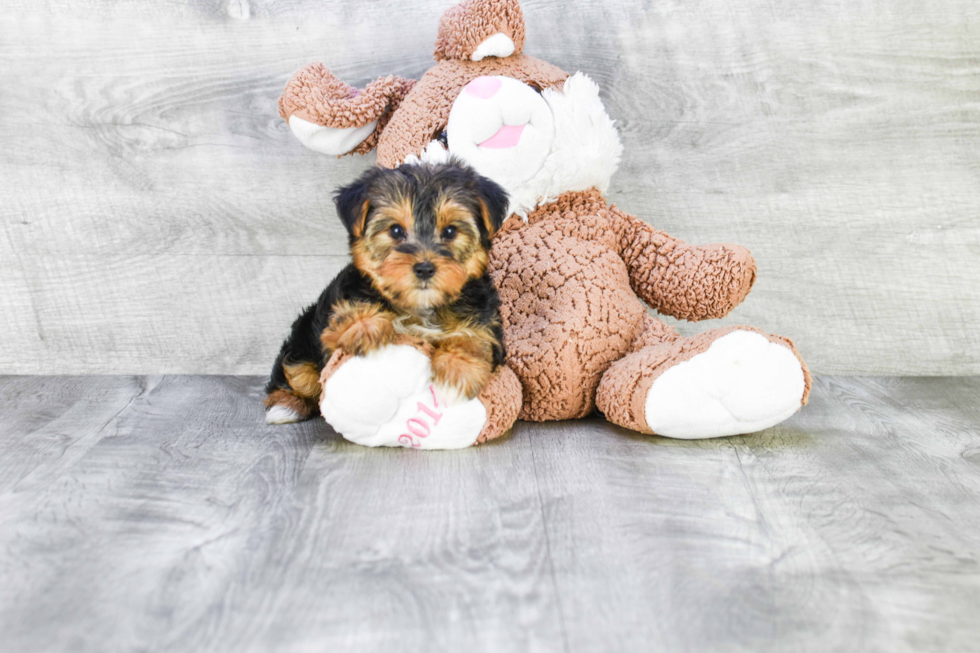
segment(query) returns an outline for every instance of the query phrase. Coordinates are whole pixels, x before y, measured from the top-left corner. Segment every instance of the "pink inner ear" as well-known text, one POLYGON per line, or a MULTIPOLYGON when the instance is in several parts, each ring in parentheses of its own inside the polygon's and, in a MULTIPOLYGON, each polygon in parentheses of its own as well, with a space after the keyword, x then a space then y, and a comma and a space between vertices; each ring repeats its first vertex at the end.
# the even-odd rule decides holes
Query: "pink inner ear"
POLYGON ((481 99, 488 99, 494 95, 502 85, 502 80, 488 76, 482 76, 474 79, 466 86, 465 91, 469 94, 477 97, 481 99))
POLYGON ((516 146, 519 142, 523 131, 526 125, 514 126, 509 126, 505 125, 498 130, 493 136, 483 142, 479 143, 480 147, 495 149, 502 149, 516 146))

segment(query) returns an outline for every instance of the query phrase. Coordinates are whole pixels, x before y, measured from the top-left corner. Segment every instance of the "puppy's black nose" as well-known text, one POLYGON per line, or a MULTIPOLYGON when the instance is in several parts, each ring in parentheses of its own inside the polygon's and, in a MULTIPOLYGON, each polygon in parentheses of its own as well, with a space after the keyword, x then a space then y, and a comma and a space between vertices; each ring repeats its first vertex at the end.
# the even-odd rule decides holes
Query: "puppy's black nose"
POLYGON ((413 271, 418 279, 424 281, 433 277, 436 270, 435 265, 430 261, 423 261, 415 264, 413 267, 413 271))

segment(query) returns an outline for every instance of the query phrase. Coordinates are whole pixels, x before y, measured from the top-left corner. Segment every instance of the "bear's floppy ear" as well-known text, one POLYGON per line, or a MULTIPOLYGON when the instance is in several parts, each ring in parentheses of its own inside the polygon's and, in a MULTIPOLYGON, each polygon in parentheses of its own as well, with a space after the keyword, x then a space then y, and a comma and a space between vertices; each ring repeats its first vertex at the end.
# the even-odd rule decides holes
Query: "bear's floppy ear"
POLYGON ((482 220, 490 239, 494 236, 509 215, 509 197, 507 193, 500 185, 488 178, 478 175, 477 185, 482 213, 482 220))
POLYGON ((379 136, 394 112, 416 82, 396 76, 381 77, 362 90, 350 86, 338 79, 321 63, 313 63, 296 72, 288 82, 279 100, 279 112, 281 117, 287 120, 293 133, 304 145, 316 151, 337 156, 356 153, 365 154, 376 146, 379 136))
POLYGON ((334 200, 338 215, 352 238, 360 238, 363 234, 370 206, 369 193, 374 182, 384 172, 380 168, 372 167, 363 174, 354 182, 337 190, 334 200))
POLYGON ((525 40, 525 26, 523 14, 518 0, 465 0, 446 11, 440 22, 435 51, 436 60, 451 59, 479 61, 488 56, 505 57, 522 52, 525 40))

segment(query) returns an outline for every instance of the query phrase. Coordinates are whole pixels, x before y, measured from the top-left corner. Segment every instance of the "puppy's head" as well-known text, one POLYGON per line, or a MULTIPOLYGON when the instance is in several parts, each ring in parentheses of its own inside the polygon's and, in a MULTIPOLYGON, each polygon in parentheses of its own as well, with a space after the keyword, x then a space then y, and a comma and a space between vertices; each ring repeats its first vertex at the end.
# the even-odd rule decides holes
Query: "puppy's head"
POLYGON ((402 310, 425 310, 449 303, 456 299, 467 282, 485 274, 490 240, 507 216, 508 198, 506 192, 497 184, 456 161, 440 165, 406 165, 393 169, 373 168, 352 184, 338 190, 335 199, 337 210, 348 232, 355 266, 372 279, 375 287, 392 305, 402 310))

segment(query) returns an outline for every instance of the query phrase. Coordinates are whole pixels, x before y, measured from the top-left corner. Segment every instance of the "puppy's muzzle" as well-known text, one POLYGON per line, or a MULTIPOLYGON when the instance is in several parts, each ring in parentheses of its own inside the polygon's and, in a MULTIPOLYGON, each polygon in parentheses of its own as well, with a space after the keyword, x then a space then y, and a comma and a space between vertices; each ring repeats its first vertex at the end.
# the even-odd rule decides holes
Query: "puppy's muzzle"
POLYGON ((430 261, 423 261, 415 264, 413 267, 413 272, 420 281, 426 281, 430 279, 435 275, 436 269, 435 265, 430 261))

